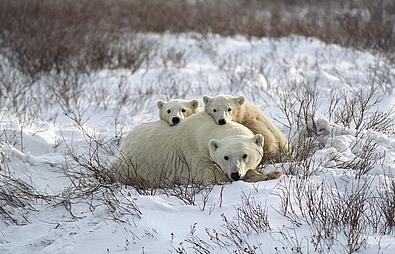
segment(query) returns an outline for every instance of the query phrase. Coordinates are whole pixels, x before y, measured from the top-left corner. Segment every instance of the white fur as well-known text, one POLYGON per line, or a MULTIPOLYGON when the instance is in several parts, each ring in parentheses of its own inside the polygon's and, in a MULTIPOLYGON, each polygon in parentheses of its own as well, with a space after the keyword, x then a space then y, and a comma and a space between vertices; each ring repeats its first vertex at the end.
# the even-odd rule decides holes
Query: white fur
POLYGON ((224 120, 226 124, 234 119, 232 118, 234 110, 240 108, 245 102, 245 97, 243 96, 235 97, 223 95, 214 97, 204 96, 203 100, 205 104, 205 109, 208 114, 211 115, 217 124, 220 124, 220 120, 224 120))
POLYGON ((198 107, 199 105, 199 101, 197 100, 191 100, 191 101, 180 99, 175 99, 167 102, 160 100, 157 103, 157 104, 159 111, 159 115, 160 119, 167 122, 171 126, 178 124, 173 122, 173 118, 178 118, 180 121, 189 116, 199 111, 198 107))
POLYGON ((236 97, 227 95, 221 95, 214 97, 204 96, 203 100, 205 104, 205 110, 214 120, 218 124, 227 124, 232 121, 242 124, 248 128, 256 134, 261 134, 265 137, 264 152, 264 159, 268 161, 276 160, 288 150, 288 144, 286 138, 276 126, 253 104, 247 101, 244 96, 240 96, 236 97))
MULTIPOLYGON (((263 138, 261 135, 255 135, 247 128, 237 123, 230 123, 219 127, 206 112, 199 112, 185 119, 178 125, 171 127, 163 121, 143 124, 131 130, 121 144, 121 152, 127 160, 117 160, 113 165, 116 180, 133 185, 136 179, 146 182, 151 186, 167 186, 177 182, 185 185, 191 181, 201 183, 216 183, 230 180, 229 175, 234 172, 238 172, 242 179, 249 169, 255 170, 261 159, 263 138), (225 155, 229 157, 228 161, 223 160, 225 155), (248 155, 247 159, 242 158, 244 154, 248 155)), ((258 177, 256 181, 265 179, 258 177)))

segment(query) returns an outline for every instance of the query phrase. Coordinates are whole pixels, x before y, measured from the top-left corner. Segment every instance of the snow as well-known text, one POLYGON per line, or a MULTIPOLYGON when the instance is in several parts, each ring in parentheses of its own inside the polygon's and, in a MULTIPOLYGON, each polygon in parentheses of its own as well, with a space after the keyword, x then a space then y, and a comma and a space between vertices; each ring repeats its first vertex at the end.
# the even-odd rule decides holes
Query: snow
MULTIPOLYGON (((39 193, 51 195, 63 195, 68 202, 59 204, 55 201, 37 201, 31 203, 35 210, 27 214, 28 221, 22 225, 15 225, 6 220, 0 221, 0 253, 178 253, 196 253, 188 239, 202 239, 210 244, 207 248, 213 253, 243 253, 232 244, 224 248, 211 242, 207 232, 226 232, 222 215, 232 221, 236 215, 235 208, 240 207, 246 196, 266 208, 270 227, 267 232, 242 234, 251 246, 257 246, 256 253, 294 253, 298 245, 303 253, 315 252, 312 242, 312 230, 305 221, 298 227, 281 214, 281 190, 296 180, 296 176, 283 175, 280 179, 257 183, 236 182, 222 186, 214 186, 197 194, 192 205, 176 197, 159 190, 153 195, 143 195, 131 186, 117 186, 116 197, 129 205, 134 204, 138 207, 134 214, 125 213, 117 208, 113 209, 105 204, 99 194, 91 196, 92 200, 67 199, 67 190, 72 184, 69 175, 83 168, 66 168, 73 164, 68 152, 72 147, 79 154, 87 154, 89 145, 81 127, 91 135, 102 138, 115 146, 119 135, 141 123, 158 119, 156 100, 183 97, 190 99, 198 98, 203 106, 202 95, 226 94, 244 95, 258 105, 287 134, 287 127, 279 124, 284 118, 278 107, 281 93, 300 91, 304 82, 312 82, 319 93, 319 106, 315 121, 324 145, 311 155, 311 168, 314 172, 307 181, 316 184, 324 183, 330 189, 336 186, 342 192, 359 183, 353 170, 345 166, 359 161, 365 143, 373 140, 377 147, 372 156, 380 157, 380 163, 376 163, 363 178, 370 179, 372 191, 382 186, 382 181, 392 179, 395 174, 395 134, 366 130, 357 135, 357 130, 330 121, 325 114, 329 106, 331 93, 344 91, 354 95, 359 89, 368 90, 372 66, 381 66, 388 78, 388 83, 377 85, 380 110, 386 110, 394 106, 395 69, 381 56, 368 52, 326 44, 316 39, 293 36, 274 39, 266 38, 223 37, 216 35, 202 36, 198 34, 145 34, 140 37, 158 42, 158 54, 134 73, 126 69, 109 70, 105 69, 80 77, 82 96, 72 109, 82 109, 83 126, 77 126, 55 101, 47 101, 41 112, 28 122, 7 110, 1 111, 1 150, 5 156, 2 168, 28 183, 39 193), (165 58, 170 49, 183 54, 181 62, 165 58), (128 104, 118 107, 121 97, 128 94, 128 104)), ((364 253, 395 253, 395 236, 391 234, 381 235, 367 230, 366 245, 358 251, 364 253)), ((346 237, 339 233, 330 253, 346 252, 346 237)), ((290 164, 267 165, 266 171, 281 170, 285 171, 290 164)), ((46 82, 51 82, 51 77, 45 75, 34 84, 37 89, 46 82)), ((103 153, 103 160, 112 160, 111 155, 103 153)), ((9 64, 1 56, 4 66, 9 64)), ((37 93, 34 98, 44 96, 37 93)))

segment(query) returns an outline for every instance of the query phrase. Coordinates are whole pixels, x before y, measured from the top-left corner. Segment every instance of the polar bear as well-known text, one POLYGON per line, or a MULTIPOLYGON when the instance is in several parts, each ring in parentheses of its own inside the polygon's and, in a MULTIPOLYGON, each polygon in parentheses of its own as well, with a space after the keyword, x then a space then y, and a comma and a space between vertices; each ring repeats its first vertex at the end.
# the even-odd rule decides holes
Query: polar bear
POLYGON ((236 97, 227 95, 221 95, 214 97, 204 96, 203 99, 205 105, 204 108, 207 113, 212 117, 217 124, 224 125, 232 121, 234 121, 243 125, 250 129, 254 134, 261 134, 265 137, 264 150, 264 161, 277 161, 288 149, 288 145, 287 140, 281 131, 252 103, 246 101, 245 96, 240 96, 236 97))
POLYGON ((174 99, 167 102, 160 100, 157 102, 157 106, 159 110, 159 115, 160 119, 167 122, 171 126, 173 126, 177 124, 186 117, 198 112, 199 101, 197 100, 191 100, 191 101, 180 99, 174 99))
POLYGON ((255 135, 247 128, 237 123, 231 123, 221 126, 216 124, 208 114, 203 111, 188 117, 177 125, 172 127, 163 121, 142 124, 131 130, 120 145, 121 157, 114 162, 112 167, 115 180, 134 186, 147 187, 158 187, 171 186, 175 184, 187 184, 194 183, 205 184, 226 182, 240 179, 245 181, 254 182, 271 179, 279 177, 280 173, 263 174, 255 170, 261 160, 264 140, 263 136, 259 134, 255 135))

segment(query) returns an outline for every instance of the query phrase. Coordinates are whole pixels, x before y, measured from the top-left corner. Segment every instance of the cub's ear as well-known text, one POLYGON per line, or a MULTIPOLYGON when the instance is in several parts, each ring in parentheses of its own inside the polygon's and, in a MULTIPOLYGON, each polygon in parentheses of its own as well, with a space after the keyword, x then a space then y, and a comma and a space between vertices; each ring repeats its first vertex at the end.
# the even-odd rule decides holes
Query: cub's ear
POLYGON ((207 96, 203 96, 203 100, 204 104, 208 105, 207 104, 213 99, 211 97, 207 96))
POLYGON ((239 105, 243 105, 244 104, 246 100, 244 96, 240 96, 235 98, 235 102, 239 104, 239 105))
POLYGON ((261 146, 263 146, 264 142, 264 138, 263 135, 259 134, 257 134, 253 137, 253 141, 256 145, 261 146))
POLYGON ((209 142, 208 147, 209 145, 209 150, 210 156, 212 156, 216 150, 217 150, 220 145, 220 141, 215 139, 211 139, 209 142))
POLYGON ((157 102, 157 106, 159 110, 161 110, 163 106, 166 102, 161 100, 158 100, 157 102))
POLYGON ((190 104, 194 109, 198 108, 199 104, 199 101, 197 100, 192 100, 191 102, 190 100, 190 104))

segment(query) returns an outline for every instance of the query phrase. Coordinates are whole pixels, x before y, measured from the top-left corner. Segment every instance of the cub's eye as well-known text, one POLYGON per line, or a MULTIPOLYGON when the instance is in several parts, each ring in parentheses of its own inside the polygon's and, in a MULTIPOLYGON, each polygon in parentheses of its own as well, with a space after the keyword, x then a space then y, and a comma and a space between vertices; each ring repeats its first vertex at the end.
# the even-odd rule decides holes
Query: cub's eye
POLYGON ((184 108, 183 107, 182 112, 186 112, 186 109, 184 108))
POLYGON ((231 112, 232 109, 230 108, 228 108, 228 112, 231 112))
POLYGON ((226 160, 229 160, 229 157, 228 156, 224 156, 225 161, 226 160))
POLYGON ((217 110, 215 109, 213 109, 213 112, 217 112, 217 110))
POLYGON ((169 113, 170 115, 171 111, 170 108, 169 110, 168 108, 167 113, 169 113))
POLYGON ((245 159, 249 156, 246 154, 245 154, 241 157, 244 159, 245 159))

